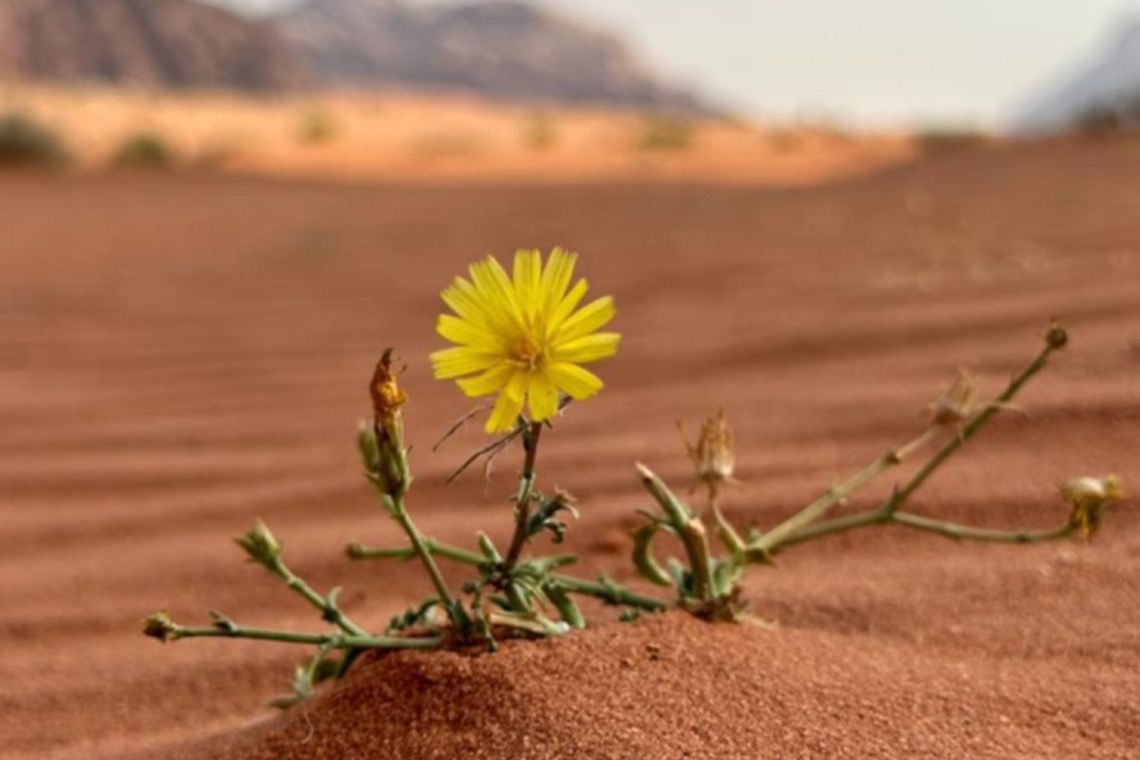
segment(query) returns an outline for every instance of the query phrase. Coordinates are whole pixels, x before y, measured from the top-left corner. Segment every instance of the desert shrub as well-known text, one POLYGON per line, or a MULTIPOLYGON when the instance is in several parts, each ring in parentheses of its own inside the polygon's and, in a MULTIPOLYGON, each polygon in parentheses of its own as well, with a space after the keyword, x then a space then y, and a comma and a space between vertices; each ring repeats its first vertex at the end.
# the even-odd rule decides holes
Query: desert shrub
POLYGON ((1109 106, 1098 105, 1089 108, 1080 113, 1076 119, 1076 130, 1081 134, 1092 137, 1101 137, 1117 133, 1125 128, 1127 121, 1126 116, 1117 109, 1109 106))
POLYGON ((47 166, 60 164, 66 160, 67 155, 61 139, 55 131, 31 116, 18 111, 12 111, 0 117, 0 166, 47 166))
POLYGON ((932 154, 954 152, 974 148, 985 145, 988 139, 986 134, 978 130, 955 128, 932 127, 920 131, 916 137, 920 149, 923 153, 932 154))
POLYGON ((170 168, 175 162, 175 151, 163 137, 157 133, 148 131, 130 134, 123 139, 110 158, 111 167, 122 169, 159 170, 170 168))
POLYGON ((524 143, 527 147, 537 151, 547 150, 553 146, 557 139, 557 132, 552 118, 548 113, 538 112, 529 116, 524 126, 522 138, 524 143))
POLYGON ((331 142, 336 138, 338 131, 336 122, 328 110, 322 107, 316 107, 305 112, 301 117, 297 133, 298 140, 304 145, 316 145, 331 142))
POLYGON ((652 152, 665 152, 685 150, 691 147, 695 139, 696 133, 696 128, 690 121, 676 117, 664 116, 655 116, 646 119, 642 122, 637 139, 637 146, 640 150, 652 152))
POLYGON ((631 537, 630 562, 644 579, 662 590, 651 594, 636 592, 608 577, 588 578, 568 571, 576 556, 541 548, 540 538, 559 546, 577 512, 574 496, 539 479, 541 441, 556 434, 555 418, 582 411, 604 383, 586 367, 615 355, 621 335, 603 330, 616 313, 611 296, 580 305, 587 287, 583 279, 574 282, 575 255, 556 248, 544 262, 538 251, 517 251, 511 274, 491 256, 470 265, 471 280, 456 278, 440 295, 453 312, 439 316, 436 332, 452 345, 432 353, 429 360, 437 379, 455 382, 467 397, 487 397, 489 402, 457 422, 444 440, 476 415, 485 414, 484 430, 491 439, 462 461, 450 480, 481 459, 486 471, 492 460, 513 450, 519 456, 519 479, 511 495, 510 540, 501 544, 479 530, 466 545, 444 543, 421 533, 413 518, 412 460, 405 436, 405 409, 413 402, 400 380, 402 368, 390 348, 383 353, 367 385, 372 414, 357 425, 357 443, 362 469, 383 514, 400 528, 404 543, 380 548, 351 543, 345 549, 351 560, 416 562, 434 590, 378 632, 365 629, 339 606, 339 588, 323 594, 306 583, 287 563, 283 546, 261 520, 235 541, 248 558, 315 608, 325 625, 313 632, 249 627, 216 610, 206 625, 186 627, 161 610, 145 619, 144 633, 161 641, 215 637, 278 641, 311 647, 313 654, 295 670, 291 694, 276 701, 283 707, 312 695, 316 682, 344 674, 364 650, 484 648, 493 651, 500 639, 560 636, 588 625, 578 600, 589 597, 619 609, 622 620, 674 608, 704 620, 730 622, 752 620, 742 593, 745 573, 773 567, 773 558, 801 544, 850 531, 892 524, 961 541, 1022 544, 1091 536, 1123 492, 1117 476, 1071 478, 1060 488, 1069 513, 1048 529, 1009 531, 948 522, 912 511, 911 500, 931 476, 993 420, 1069 341, 1060 325, 1050 324, 1037 353, 994 399, 979 401, 975 377, 962 369, 903 441, 765 530, 740 528, 725 518, 720 506, 734 479, 736 460, 732 431, 723 410, 708 418, 685 448, 692 465, 691 485, 702 494, 703 505, 683 496, 642 463, 630 468, 648 494, 631 537), (908 460, 925 459, 875 507, 840 512, 853 494, 908 460), (659 561, 664 536, 678 555, 659 561))

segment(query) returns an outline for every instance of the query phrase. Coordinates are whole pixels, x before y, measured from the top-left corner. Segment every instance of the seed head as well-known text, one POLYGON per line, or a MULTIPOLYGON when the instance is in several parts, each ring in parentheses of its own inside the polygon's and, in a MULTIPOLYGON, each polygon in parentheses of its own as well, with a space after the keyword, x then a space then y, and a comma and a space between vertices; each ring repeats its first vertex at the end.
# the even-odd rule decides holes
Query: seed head
POLYGON ((683 429, 679 423, 684 444, 696 471, 698 480, 706 484, 712 494, 716 493, 720 486, 737 482, 734 478, 735 461, 733 433, 728 425, 724 409, 719 409, 716 415, 705 420, 702 424, 696 441, 691 443, 685 438, 683 429))
POLYGON ((957 376, 951 385, 934 401, 926 407, 931 415, 931 427, 940 427, 957 428, 973 414, 978 387, 976 378, 970 371, 959 367, 957 376))
POLYGON ((1118 502, 1124 498, 1122 482, 1116 474, 1110 474, 1101 478, 1087 476, 1070 479, 1060 486, 1061 496, 1071 505, 1070 524, 1075 527, 1086 541, 1090 540, 1099 527, 1102 516, 1110 504, 1118 502))
POLYGON ((144 619, 144 625, 143 634, 164 643, 171 640, 176 637, 177 630, 177 626, 171 619, 166 611, 156 611, 144 619))

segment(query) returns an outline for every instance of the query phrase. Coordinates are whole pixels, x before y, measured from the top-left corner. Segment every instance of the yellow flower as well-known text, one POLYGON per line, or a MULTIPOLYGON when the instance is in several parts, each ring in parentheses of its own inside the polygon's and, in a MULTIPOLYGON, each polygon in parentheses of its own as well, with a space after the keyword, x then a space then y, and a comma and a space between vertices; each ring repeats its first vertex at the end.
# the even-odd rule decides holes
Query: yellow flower
POLYGON ((454 313, 439 316, 436 331, 457 346, 434 352, 431 358, 436 379, 456 379, 461 390, 471 398, 499 394, 485 428, 489 434, 511 430, 526 404, 532 422, 549 420, 558 412, 560 392, 578 401, 594 396, 604 385, 598 377, 580 365, 612 356, 616 352, 620 336, 612 332, 596 332, 610 321, 616 313, 612 297, 605 296, 577 309, 588 288, 584 278, 570 286, 577 255, 555 248, 544 266, 538 250, 516 252, 511 276, 492 256, 469 266, 471 281, 458 277, 441 294, 442 300, 454 313))
POLYGON ((1111 474, 1101 478, 1087 476, 1070 479, 1060 486, 1061 495, 1071 506, 1070 524, 1074 526, 1087 542, 1098 529, 1103 514, 1111 503, 1121 501, 1124 497, 1123 484, 1118 475, 1111 474))

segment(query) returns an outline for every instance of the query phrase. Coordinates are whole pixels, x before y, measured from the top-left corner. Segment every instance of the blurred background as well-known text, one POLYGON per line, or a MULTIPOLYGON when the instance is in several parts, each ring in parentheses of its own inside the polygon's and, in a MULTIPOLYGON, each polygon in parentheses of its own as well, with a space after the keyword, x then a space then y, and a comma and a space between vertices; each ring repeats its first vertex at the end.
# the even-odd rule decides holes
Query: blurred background
MULTIPOLYGON (((463 0, 0 0, 0 636, 20 648, 0 664, 0 757, 109 757, 243 726, 268 696, 284 689, 294 650, 196 642, 161 648, 139 635, 140 618, 158 607, 191 624, 216 607, 245 623, 311 629, 317 621, 241 559, 229 540, 262 516, 286 545, 290 564, 321 590, 344 584, 343 602, 361 623, 379 628, 428 590, 403 566, 347 564, 344 541, 395 542, 358 472, 352 435, 369 406, 365 387, 381 349, 394 345, 406 361, 417 520, 435 538, 469 546, 477 528, 505 540, 514 461, 504 455, 488 484, 474 471, 454 487, 445 478, 484 438, 474 423, 434 453, 431 446, 472 403, 429 371, 439 290, 475 258, 525 247, 577 249, 594 293, 615 295, 623 349, 597 369, 608 387, 590 404, 575 404, 543 443, 540 483, 570 488, 583 511, 568 540, 587 576, 599 570, 629 582, 628 531, 641 496, 630 464, 645 460, 683 491, 692 476, 674 421, 690 428, 723 405, 736 432, 741 488, 724 497, 730 519, 763 528, 922 428, 921 409, 966 365, 989 396, 1034 354, 1051 316, 1070 327, 1073 343, 1023 396, 1029 416, 1004 415, 915 501, 916 511, 994 527, 1055 525, 1068 514, 1055 489, 1067 477, 1116 471, 1136 490, 1140 382, 1140 5, 1110 0, 463 0)), ((1121 509, 1091 549, 960 547, 890 530, 814 544, 752 590, 759 615, 885 656, 885 678, 916 695, 936 682, 916 673, 965 673, 983 691, 1000 663, 1006 743, 993 756, 1125 757, 1136 739, 1137 565, 1136 510, 1121 509), (930 671, 907 670, 919 650, 930 671)), ((850 509, 889 493, 885 481, 850 509)))
POLYGON ((349 178, 525 177, 570 178, 676 176, 788 183, 814 182, 908 160, 918 152, 1014 137, 1077 130, 1102 132, 1127 128, 1140 118, 1140 12, 1117 0, 1022 0, 943 2, 812 0, 798 3, 722 0, 696 4, 681 0, 437 2, 402 0, 9 0, 0 7, 0 111, 6 115, 0 161, 66 156, 77 166, 167 165, 276 174, 349 178))

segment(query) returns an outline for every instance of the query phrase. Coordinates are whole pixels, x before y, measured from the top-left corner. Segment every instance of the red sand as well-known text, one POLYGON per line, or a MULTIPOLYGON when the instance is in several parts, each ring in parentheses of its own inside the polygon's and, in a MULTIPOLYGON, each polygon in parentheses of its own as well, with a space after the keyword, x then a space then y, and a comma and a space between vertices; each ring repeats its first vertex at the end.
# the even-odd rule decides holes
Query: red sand
MULTIPOLYGON (((946 157, 851 184, 797 191, 679 185, 552 188, 355 188, 198 177, 59 178, 0 175, 5 234, 0 249, 0 510, 0 629, 9 650, 0 667, 0 754, 21 758, 87 757, 174 746, 191 758, 222 748, 246 758, 298 740, 300 712, 249 737, 207 738, 264 719, 263 700, 285 689, 295 648, 220 641, 157 646, 137 633, 141 616, 158 606, 191 623, 215 606, 246 623, 315 626, 309 610, 240 558, 229 540, 262 515, 284 541, 290 562, 322 589, 343 583, 350 613, 375 627, 427 590, 404 566, 348 566, 339 556, 344 540, 397 541, 356 471, 351 429, 366 407, 365 383, 379 349, 393 343, 407 359, 418 520, 439 539, 469 543, 477 526, 506 534, 513 464, 503 460, 487 494, 475 479, 447 488, 443 476, 481 438, 474 428, 434 456, 429 445, 468 402, 428 374, 436 290, 470 258, 523 244, 575 246, 594 287, 617 295, 624 351, 602 370, 609 387, 594 403, 575 408, 543 445, 540 478, 576 492, 584 515, 570 535, 587 571, 606 570, 627 581, 625 526, 642 499, 631 462, 642 459, 680 485, 688 473, 672 420, 694 420, 723 404, 736 427, 744 486, 727 498, 731 518, 766 525, 916 429, 919 410, 962 363, 975 369, 992 392, 1037 349, 1038 332, 1053 314, 1069 325, 1074 343, 1020 400, 1031 416, 1004 415, 918 496, 915 511, 990 525, 1053 525, 1065 516, 1054 486, 1069 475, 1118 471, 1137 488, 1140 387, 1140 143, 1114 142, 1032 146, 946 157)), ((705 627, 676 617, 618 626, 474 660, 406 655, 370 662, 328 700, 362 694, 361 711, 416 674, 561 710, 592 717, 580 736, 543 717, 520 757, 620 756, 619 729, 632 756, 700 757, 695 738, 727 756, 1127 757, 1140 739, 1140 521, 1129 503, 1113 514, 1093 546, 971 546, 892 529, 852 534, 786 553, 778 570, 756 572, 747 590, 759 613, 780 621, 779 631, 705 627), (675 685, 695 671, 696 717, 678 717, 675 685), (528 673, 506 687, 503 673, 517 665, 528 673), (645 644, 659 645, 664 660, 647 662, 645 644), (644 697, 644 713, 622 700, 644 697)), ((423 755, 474 746, 495 758, 520 718, 497 705, 457 735, 428 719, 423 755)), ((314 744, 340 757, 386 756, 379 732, 356 754, 336 750, 368 727, 327 732, 328 702, 309 705, 314 744)), ((407 704, 430 706, 447 692, 418 691, 407 704)), ((890 478, 855 500, 854 508, 885 494, 890 478)))

